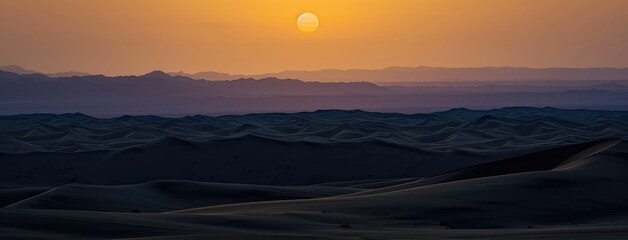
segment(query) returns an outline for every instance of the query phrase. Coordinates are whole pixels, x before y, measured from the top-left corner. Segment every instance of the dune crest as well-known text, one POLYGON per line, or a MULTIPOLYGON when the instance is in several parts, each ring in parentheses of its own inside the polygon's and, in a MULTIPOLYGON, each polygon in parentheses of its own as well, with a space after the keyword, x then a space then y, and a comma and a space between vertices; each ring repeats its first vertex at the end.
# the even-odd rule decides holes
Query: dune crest
POLYGON ((293 238, 333 239, 344 238, 403 239, 472 237, 494 239, 577 236, 581 237, 621 239, 628 231, 627 155, 628 112, 614 111, 568 110, 552 108, 528 108, 520 107, 484 111, 457 109, 429 114, 410 115, 361 111, 324 110, 289 114, 256 114, 213 117, 199 115, 174 118, 151 116, 124 116, 106 119, 80 114, 43 114, 0 116, 0 162, 10 167, 0 168, 0 230, 9 238, 40 238, 44 236, 94 238, 136 238, 149 237, 183 239, 293 238))

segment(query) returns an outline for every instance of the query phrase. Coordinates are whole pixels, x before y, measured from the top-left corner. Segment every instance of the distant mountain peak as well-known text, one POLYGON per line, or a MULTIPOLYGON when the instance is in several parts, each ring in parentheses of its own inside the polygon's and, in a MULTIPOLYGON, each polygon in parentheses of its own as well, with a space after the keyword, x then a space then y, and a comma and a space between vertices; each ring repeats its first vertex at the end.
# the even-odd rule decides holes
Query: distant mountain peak
POLYGON ((35 71, 29 70, 17 65, 9 65, 5 66, 0 66, 0 70, 14 73, 21 74, 31 74, 38 73, 35 71))
POLYGON ((52 73, 44 73, 37 71, 26 69, 18 65, 8 65, 6 66, 0 66, 0 71, 4 71, 23 75, 27 75, 36 74, 45 75, 52 78, 64 77, 85 76, 92 75, 92 74, 84 72, 73 71, 69 71, 52 73))
POLYGON ((238 79, 246 77, 243 75, 233 75, 225 73, 218 72, 212 71, 208 71, 198 72, 193 74, 189 74, 181 71, 177 72, 170 72, 169 74, 172 76, 182 76, 189 77, 194 79, 198 79, 214 81, 234 80, 238 79))
POLYGON ((46 75, 53 78, 62 77, 79 77, 93 75, 91 74, 86 72, 70 71, 66 71, 66 72, 48 73, 44 75, 46 75))
MULTIPOLYGON (((266 81, 283 82, 292 82, 296 81, 300 82, 304 82, 304 81, 296 79, 282 79, 275 77, 267 77, 265 78, 261 78, 256 80, 258 81, 266 81)), ((245 78, 248 79, 255 80, 254 78, 245 78)))
POLYGON ((162 71, 158 70, 154 71, 153 71, 144 75, 142 75, 142 77, 151 78, 164 78, 164 79, 172 77, 172 76, 162 71))

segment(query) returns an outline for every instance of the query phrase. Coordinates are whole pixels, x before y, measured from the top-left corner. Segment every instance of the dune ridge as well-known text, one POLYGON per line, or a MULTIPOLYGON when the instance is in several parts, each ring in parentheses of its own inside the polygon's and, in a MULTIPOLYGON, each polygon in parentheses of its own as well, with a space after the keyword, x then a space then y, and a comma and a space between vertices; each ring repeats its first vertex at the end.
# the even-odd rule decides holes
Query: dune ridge
POLYGON ((5 186, 55 186, 71 183, 85 183, 110 185, 139 183, 161 179, 279 185, 306 185, 326 182, 373 179, 425 177, 460 168, 559 146, 612 137, 624 138, 628 124, 626 112, 573 110, 546 108, 506 108, 498 110, 480 111, 458 109, 430 114, 404 114, 330 110, 289 114, 253 114, 241 116, 231 115, 218 117, 196 116, 169 118, 154 116, 127 116, 105 119, 79 114, 41 114, 4 116, 0 117, 0 138, 3 143, 0 148, 0 160, 14 164, 18 168, 2 170, 1 183, 5 186), (382 161, 391 163, 384 167, 380 166, 382 161), (120 178, 110 178, 111 174, 119 174, 120 178), (340 169, 330 173, 324 169, 340 169), (459 161, 447 161, 443 159, 462 159, 459 161), (360 158, 360 166, 353 164, 360 158))
POLYGON ((79 238, 100 239, 123 238, 174 239, 410 239, 455 238, 506 239, 544 239, 567 238, 622 239, 628 234, 628 175, 628 141, 628 112, 514 107, 484 111, 456 109, 428 114, 407 114, 330 110, 284 114, 256 114, 213 117, 199 115, 176 118, 153 116, 126 116, 104 119, 81 114, 41 114, 0 116, 0 161, 5 167, 0 169, 0 231, 5 238, 79 238))

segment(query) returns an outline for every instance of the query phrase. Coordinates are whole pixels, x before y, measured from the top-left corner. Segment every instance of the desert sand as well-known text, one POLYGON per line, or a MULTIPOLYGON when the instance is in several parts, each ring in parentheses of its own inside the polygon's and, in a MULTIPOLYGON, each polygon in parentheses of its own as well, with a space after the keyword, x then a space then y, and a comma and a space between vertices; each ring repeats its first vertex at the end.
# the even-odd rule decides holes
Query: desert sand
POLYGON ((176 118, 153 116, 124 116, 112 118, 97 118, 82 114, 37 114, 0 116, 0 237, 8 239, 68 238, 87 239, 395 239, 625 239, 628 234, 628 160, 628 112, 515 107, 484 111, 456 109, 428 114, 407 114, 330 110, 284 114, 256 114, 213 117, 199 115, 176 118))

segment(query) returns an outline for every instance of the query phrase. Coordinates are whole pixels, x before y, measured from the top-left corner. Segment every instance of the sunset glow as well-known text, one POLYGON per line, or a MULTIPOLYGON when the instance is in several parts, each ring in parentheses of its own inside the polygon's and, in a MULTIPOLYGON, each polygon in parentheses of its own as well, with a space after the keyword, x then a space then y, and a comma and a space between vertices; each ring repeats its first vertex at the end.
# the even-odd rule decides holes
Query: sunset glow
POLYGON ((523 0, 501 1, 477 0, 464 1, 448 0, 396 0, 384 1, 362 0, 253 0, 246 1, 218 0, 211 1, 125 0, 99 1, 67 0, 47 1, 25 0, 2 0, 0 4, 0 31, 4 33, 0 39, 0 65, 14 64, 49 72, 67 71, 71 70, 115 75, 144 73, 154 70, 197 72, 210 70, 235 74, 253 74, 292 70, 303 70, 364 68, 369 69, 393 66, 422 66, 471 67, 496 66, 554 67, 628 67, 628 30, 625 19, 628 1, 617 0, 597 1, 575 0, 531 1, 523 0), (295 19, 304 12, 314 12, 324 24, 324 32, 320 27, 315 34, 304 34, 295 27, 295 19), (306 55, 307 61, 300 60, 306 55))

